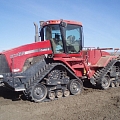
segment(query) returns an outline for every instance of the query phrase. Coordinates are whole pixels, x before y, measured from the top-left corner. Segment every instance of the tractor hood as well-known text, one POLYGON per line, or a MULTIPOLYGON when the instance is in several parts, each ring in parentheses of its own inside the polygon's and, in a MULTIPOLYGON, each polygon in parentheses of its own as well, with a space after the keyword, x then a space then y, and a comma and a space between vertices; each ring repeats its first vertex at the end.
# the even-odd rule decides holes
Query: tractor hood
POLYGON ((32 58, 33 57, 42 55, 47 54, 52 54, 51 45, 50 41, 48 40, 45 41, 32 43, 33 44, 29 44, 18 47, 8 50, 1 52, 0 55, 1 56, 0 59, 0 68, 2 64, 3 67, 2 63, 4 62, 1 63, 1 61, 5 61, 7 62, 10 69, 10 71, 17 72, 23 71, 22 70, 22 68, 25 62, 28 58, 32 58))

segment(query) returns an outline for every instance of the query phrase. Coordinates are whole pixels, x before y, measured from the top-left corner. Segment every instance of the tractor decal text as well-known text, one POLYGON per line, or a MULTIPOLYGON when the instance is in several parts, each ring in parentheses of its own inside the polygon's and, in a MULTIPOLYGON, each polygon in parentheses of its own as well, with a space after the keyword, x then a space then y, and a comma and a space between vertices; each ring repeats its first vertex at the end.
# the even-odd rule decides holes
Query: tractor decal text
POLYGON ((15 58, 16 57, 25 55, 34 53, 39 52, 48 51, 52 49, 50 48, 41 48, 37 49, 31 50, 19 52, 15 54, 11 55, 10 54, 10 58, 15 58))

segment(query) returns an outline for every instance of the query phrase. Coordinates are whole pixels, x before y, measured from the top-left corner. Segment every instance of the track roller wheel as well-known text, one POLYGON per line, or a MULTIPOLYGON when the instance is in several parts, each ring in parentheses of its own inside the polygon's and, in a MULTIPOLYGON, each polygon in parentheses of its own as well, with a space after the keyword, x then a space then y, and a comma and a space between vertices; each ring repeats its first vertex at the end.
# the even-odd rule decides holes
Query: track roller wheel
POLYGON ((107 75, 103 77, 101 83, 101 88, 105 90, 106 89, 108 89, 110 85, 110 77, 107 75))
POLYGON ((120 83, 116 81, 115 83, 115 87, 119 87, 120 83))
POLYGON ((113 82, 112 81, 110 85, 113 89, 115 87, 115 83, 113 82))
POLYGON ((69 89, 71 94, 73 95, 80 94, 82 90, 83 86, 81 82, 79 80, 75 79, 74 79, 70 81, 68 85, 68 89, 69 89))
POLYGON ((64 89, 66 90, 63 90, 63 93, 64 97, 68 97, 70 95, 70 91, 68 89, 64 89))
POLYGON ((56 96, 57 98, 61 98, 63 95, 63 91, 61 90, 56 90, 56 96))
POLYGON ((55 98, 55 92, 53 91, 49 91, 48 93, 48 97, 50 100, 54 100, 55 98))
POLYGON ((30 93, 31 93, 29 97, 30 97, 32 101, 36 102, 40 102, 46 98, 47 94, 47 89, 45 85, 41 83, 38 84, 31 89, 30 93))

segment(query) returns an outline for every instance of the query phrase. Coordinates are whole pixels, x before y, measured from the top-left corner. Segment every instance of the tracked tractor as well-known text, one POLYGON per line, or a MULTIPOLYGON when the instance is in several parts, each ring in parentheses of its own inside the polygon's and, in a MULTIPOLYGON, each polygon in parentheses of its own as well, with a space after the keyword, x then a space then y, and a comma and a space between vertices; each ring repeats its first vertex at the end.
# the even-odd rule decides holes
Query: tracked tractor
POLYGON ((53 100, 57 98, 66 97, 70 95, 74 95, 82 93, 83 88, 83 82, 86 80, 96 87, 102 89, 107 89, 111 86, 114 87, 118 87, 120 84, 119 77, 120 79, 120 60, 119 56, 111 55, 103 49, 97 48, 85 48, 83 45, 83 30, 82 23, 73 21, 63 20, 51 20, 47 21, 41 21, 40 24, 39 35, 38 32, 38 27, 36 23, 34 23, 35 27, 35 43, 28 44, 9 50, 0 53, 0 78, 6 87, 14 91, 22 91, 26 97, 28 99, 35 102, 39 102, 49 100, 53 100))

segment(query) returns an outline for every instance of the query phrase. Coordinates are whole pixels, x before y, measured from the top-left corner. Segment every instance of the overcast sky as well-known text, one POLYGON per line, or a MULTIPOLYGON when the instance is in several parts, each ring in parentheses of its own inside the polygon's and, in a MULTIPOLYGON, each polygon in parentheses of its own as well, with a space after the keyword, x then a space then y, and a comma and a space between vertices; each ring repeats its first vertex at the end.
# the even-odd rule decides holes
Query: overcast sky
POLYGON ((112 47, 114 48, 119 47, 120 49, 120 0, 0 0, 0 51, 4 50, 23 45, 25 44, 34 42, 34 32, 35 34, 33 22, 39 23, 40 20, 61 19, 64 19, 78 21, 82 22, 84 30, 84 34, 85 46, 88 47, 112 47))

